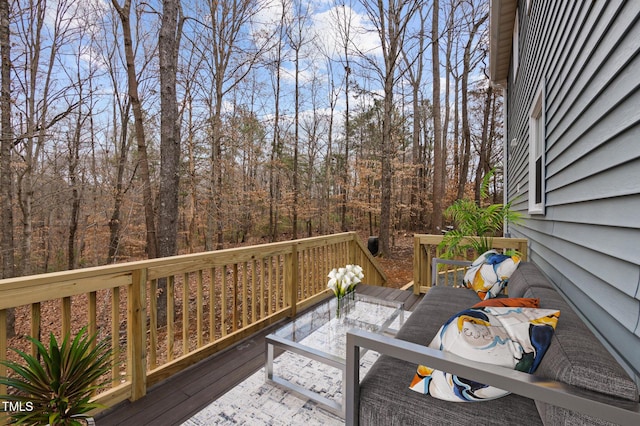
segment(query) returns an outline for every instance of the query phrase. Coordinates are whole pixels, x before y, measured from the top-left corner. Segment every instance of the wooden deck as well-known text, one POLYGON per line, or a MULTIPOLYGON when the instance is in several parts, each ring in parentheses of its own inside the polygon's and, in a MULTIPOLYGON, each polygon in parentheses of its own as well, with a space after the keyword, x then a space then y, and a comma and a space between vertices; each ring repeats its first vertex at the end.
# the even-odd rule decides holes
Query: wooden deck
MULTIPOLYGON (((287 321, 283 320, 223 351, 190 367, 182 372, 151 388, 144 397, 134 402, 126 401, 102 413, 96 417, 97 426, 118 425, 178 425, 185 421, 262 367, 265 362, 265 348, 264 337, 287 321)), ((412 310, 422 296, 415 296, 411 290, 401 290, 360 284, 357 292, 384 299, 404 301, 406 310, 412 310)))

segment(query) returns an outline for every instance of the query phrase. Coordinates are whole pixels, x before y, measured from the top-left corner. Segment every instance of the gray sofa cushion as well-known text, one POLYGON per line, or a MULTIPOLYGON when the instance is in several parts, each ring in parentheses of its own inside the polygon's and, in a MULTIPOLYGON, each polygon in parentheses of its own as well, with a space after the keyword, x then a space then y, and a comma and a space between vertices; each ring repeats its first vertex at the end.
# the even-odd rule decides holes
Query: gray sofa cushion
MULTIPOLYGON (((541 424, 537 410, 533 401, 513 394, 496 400, 474 403, 458 403, 439 400, 410 390, 409 386, 415 374, 417 365, 382 355, 376 362, 361 383, 360 390, 360 423, 364 425, 411 425, 478 424, 478 419, 482 418, 482 424, 522 424, 522 419, 527 419, 527 424, 541 424), (380 401, 390 401, 390 404, 384 404, 380 401)), ((397 338, 419 344, 428 345, 444 322, 460 311, 467 308, 480 301, 479 297, 471 290, 464 288, 457 289, 433 286, 397 334, 397 338)))
POLYGON ((535 374, 543 377, 561 381, 569 384, 634 401, 638 401, 638 389, 633 381, 560 295, 554 290, 538 287, 533 287, 525 292, 525 297, 531 297, 540 298, 540 308, 560 309, 560 317, 550 346, 535 374))
POLYGON ((469 289, 463 288, 456 288, 435 286, 431 288, 409 317, 396 336, 396 338, 423 345, 428 345, 445 321, 455 314, 462 310, 470 307, 474 304, 479 302, 480 300, 476 293, 469 289))
POLYGON ((509 280, 507 287, 509 297, 525 297, 524 295, 527 289, 531 287, 539 287, 553 289, 553 285, 547 280, 542 272, 535 264, 528 262, 521 262, 516 270, 509 280))
POLYGON ((360 425, 380 426, 395 425, 401 426, 426 425, 541 425, 538 412, 532 400, 513 394, 490 401, 462 403, 444 401, 412 391, 408 387, 415 373, 416 365, 386 356, 380 356, 360 385, 360 425))

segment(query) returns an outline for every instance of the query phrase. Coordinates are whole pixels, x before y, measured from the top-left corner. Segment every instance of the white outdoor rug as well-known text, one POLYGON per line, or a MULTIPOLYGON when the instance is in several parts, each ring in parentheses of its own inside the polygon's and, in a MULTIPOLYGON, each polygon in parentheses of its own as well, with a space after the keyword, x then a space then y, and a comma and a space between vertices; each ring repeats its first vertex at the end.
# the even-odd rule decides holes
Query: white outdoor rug
MULTIPOLYGON (((235 425, 341 425, 345 423, 343 419, 319 406, 314 402, 300 397, 293 393, 282 389, 272 384, 265 383, 265 367, 258 371, 185 422, 182 426, 235 425)), ((274 374, 338 402, 342 402, 342 375, 340 370, 290 352, 286 352, 274 360, 274 374)), ((369 350, 361 359, 361 377, 363 377, 379 355, 369 350)), ((410 312, 405 312, 405 321, 410 312)), ((392 328, 397 328, 395 323, 392 328)))

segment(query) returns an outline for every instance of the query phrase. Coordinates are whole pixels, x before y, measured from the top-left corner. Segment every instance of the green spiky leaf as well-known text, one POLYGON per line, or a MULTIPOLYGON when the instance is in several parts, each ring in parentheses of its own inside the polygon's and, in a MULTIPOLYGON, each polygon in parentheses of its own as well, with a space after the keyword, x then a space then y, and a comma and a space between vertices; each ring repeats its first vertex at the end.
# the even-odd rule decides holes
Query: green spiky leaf
MULTIPOLYGON (((469 199, 459 199, 444 211, 445 216, 455 224, 455 229, 445 234, 438 248, 444 252, 440 256, 444 258, 452 258, 465 254, 468 250, 472 250, 479 254, 486 252, 493 247, 493 238, 503 229, 504 223, 518 223, 521 219, 521 214, 511 210, 511 202, 504 204, 491 204, 483 207, 482 204, 469 199), (462 243, 464 237, 471 237, 468 243, 462 243)), ((483 178, 480 194, 483 199, 488 196, 488 186, 494 172, 493 170, 483 178)))
POLYGON ((35 425, 48 423, 52 425, 69 425, 80 424, 77 419, 84 417, 86 413, 101 405, 91 402, 92 394, 109 383, 99 379, 111 369, 113 353, 107 341, 96 342, 96 336, 88 336, 85 327, 72 339, 68 333, 59 343, 52 333, 49 338, 48 347, 32 337, 27 337, 35 346, 37 355, 33 356, 24 352, 13 349, 23 360, 22 364, 10 361, 1 362, 14 374, 10 377, 0 377, 0 383, 12 390, 12 395, 0 395, 4 400, 22 402, 32 402, 34 411, 11 413, 11 422, 16 424, 35 425))

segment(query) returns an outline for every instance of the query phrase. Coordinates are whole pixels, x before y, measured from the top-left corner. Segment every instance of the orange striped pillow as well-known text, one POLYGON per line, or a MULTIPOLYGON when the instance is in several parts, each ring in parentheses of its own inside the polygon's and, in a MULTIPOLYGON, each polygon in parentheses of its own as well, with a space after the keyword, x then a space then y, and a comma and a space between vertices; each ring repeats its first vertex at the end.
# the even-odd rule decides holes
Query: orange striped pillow
POLYGON ((471 307, 473 308, 486 307, 518 307, 539 308, 540 298, 492 298, 479 302, 471 307))

